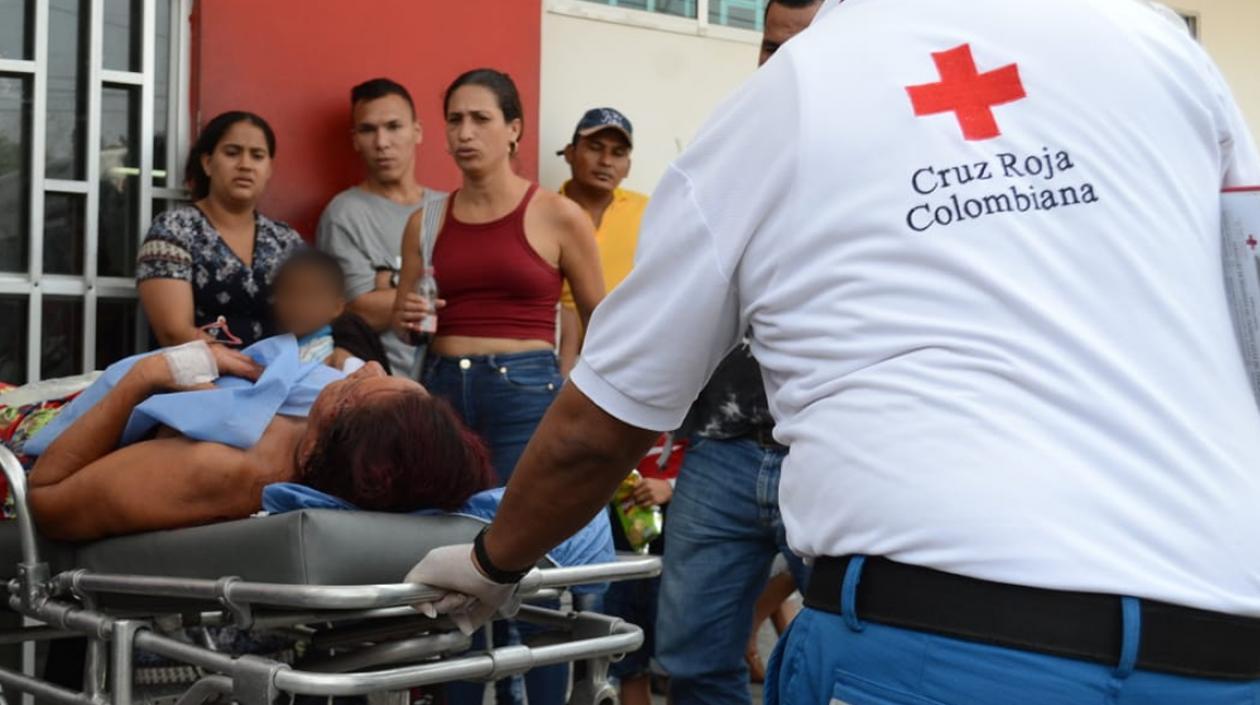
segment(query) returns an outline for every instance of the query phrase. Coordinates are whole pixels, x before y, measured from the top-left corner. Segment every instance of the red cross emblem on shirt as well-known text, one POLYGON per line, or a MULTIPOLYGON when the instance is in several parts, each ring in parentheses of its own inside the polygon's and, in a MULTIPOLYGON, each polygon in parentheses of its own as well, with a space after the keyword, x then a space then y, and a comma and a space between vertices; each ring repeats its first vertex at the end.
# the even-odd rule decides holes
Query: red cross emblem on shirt
POLYGON ((952 49, 931 54, 942 80, 937 83, 908 86, 907 90, 917 117, 953 111, 960 124, 964 138, 968 140, 982 140, 996 137, 1001 134, 992 111, 993 106, 1009 103, 1027 97, 1015 63, 984 73, 978 72, 968 43, 952 49))

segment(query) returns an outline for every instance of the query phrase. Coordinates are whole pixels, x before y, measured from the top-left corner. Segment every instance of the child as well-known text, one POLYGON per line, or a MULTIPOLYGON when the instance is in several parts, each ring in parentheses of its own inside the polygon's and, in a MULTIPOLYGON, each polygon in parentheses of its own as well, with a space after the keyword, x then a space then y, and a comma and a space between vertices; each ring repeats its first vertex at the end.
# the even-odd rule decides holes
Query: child
MULTIPOLYGON (((651 662, 655 654, 655 627, 660 582, 658 578, 613 583, 603 598, 603 612, 640 626, 645 634, 643 646, 611 665, 609 673, 620 681, 620 702, 624 705, 651 705, 651 662)), ((637 467, 641 478, 626 502, 643 508, 666 507, 672 497, 673 481, 677 475, 687 448, 687 440, 665 433, 637 467)), ((621 551, 637 549, 622 530, 613 508, 612 515, 614 546, 621 551)), ((648 545, 649 553, 660 556, 663 551, 663 537, 658 537, 648 545)))
POLYGON ((273 312, 280 332, 291 333, 298 338, 299 353, 303 362, 319 361, 347 372, 352 372, 368 361, 377 361, 389 372, 389 365, 379 338, 360 317, 345 310, 343 271, 335 258, 319 250, 304 248, 293 253, 278 270, 273 281, 273 312))

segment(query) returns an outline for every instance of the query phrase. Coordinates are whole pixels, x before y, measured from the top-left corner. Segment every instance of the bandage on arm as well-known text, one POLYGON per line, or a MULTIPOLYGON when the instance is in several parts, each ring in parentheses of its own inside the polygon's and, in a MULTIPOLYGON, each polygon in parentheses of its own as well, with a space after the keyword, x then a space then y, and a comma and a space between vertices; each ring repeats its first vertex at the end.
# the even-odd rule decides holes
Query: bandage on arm
POLYGON ((165 349, 160 353, 169 367, 174 385, 180 387, 185 387, 214 382, 219 376, 219 371, 213 353, 205 341, 194 341, 165 349))

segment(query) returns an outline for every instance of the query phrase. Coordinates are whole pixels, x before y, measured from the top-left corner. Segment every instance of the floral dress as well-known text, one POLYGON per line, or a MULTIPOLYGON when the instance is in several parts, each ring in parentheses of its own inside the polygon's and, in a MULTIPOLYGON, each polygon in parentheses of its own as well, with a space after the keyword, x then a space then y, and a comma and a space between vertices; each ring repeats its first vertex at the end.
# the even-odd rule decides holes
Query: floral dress
POLYGON ((271 310, 271 284, 280 265, 293 249, 303 244, 301 237, 289 226, 256 213, 252 264, 247 266, 220 236, 206 216, 196 206, 186 206, 165 212, 155 217, 138 254, 136 282, 152 279, 175 279, 187 281, 192 285, 194 296, 194 324, 198 327, 212 326, 221 317, 225 320, 228 330, 246 346, 275 333, 271 310))

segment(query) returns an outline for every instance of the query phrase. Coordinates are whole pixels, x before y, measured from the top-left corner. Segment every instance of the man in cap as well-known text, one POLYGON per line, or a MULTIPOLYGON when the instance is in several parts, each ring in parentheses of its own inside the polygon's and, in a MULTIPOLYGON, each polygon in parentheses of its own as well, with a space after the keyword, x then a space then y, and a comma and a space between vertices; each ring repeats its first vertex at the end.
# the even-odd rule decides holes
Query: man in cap
MULTIPOLYGON (((611 291, 629 274, 633 264, 640 222, 648 203, 647 195, 619 187, 630 171, 633 145, 632 123, 617 109, 605 107, 588 110, 579 121, 569 144, 557 153, 571 168, 571 177, 559 190, 588 212, 594 224, 606 290, 611 291)), ((638 585, 614 583, 606 596, 605 611, 610 615, 641 623, 648 636, 643 647, 614 664, 609 672, 620 680, 621 701, 627 705, 651 702, 648 664, 653 657, 653 624, 642 624, 655 616, 659 577, 638 585)), ((579 354, 582 330, 567 283, 562 295, 560 354, 562 371, 567 375, 579 354)), ((644 477, 636 489, 635 501, 644 507, 659 506, 669 503, 673 491, 672 483, 660 478, 644 477)), ((624 536, 615 536, 620 543, 624 536)))
MULTIPOLYGON (((589 109, 579 120, 569 144, 557 153, 571 168, 571 177, 559 191, 586 210, 594 223, 606 290, 611 291, 628 275, 632 267, 641 219, 648 202, 646 195, 619 187, 630 171, 633 145, 633 126, 624 114, 612 107, 589 109)), ((561 372, 567 375, 576 359, 581 345, 582 331, 572 295, 566 283, 562 296, 560 350, 561 372)))

